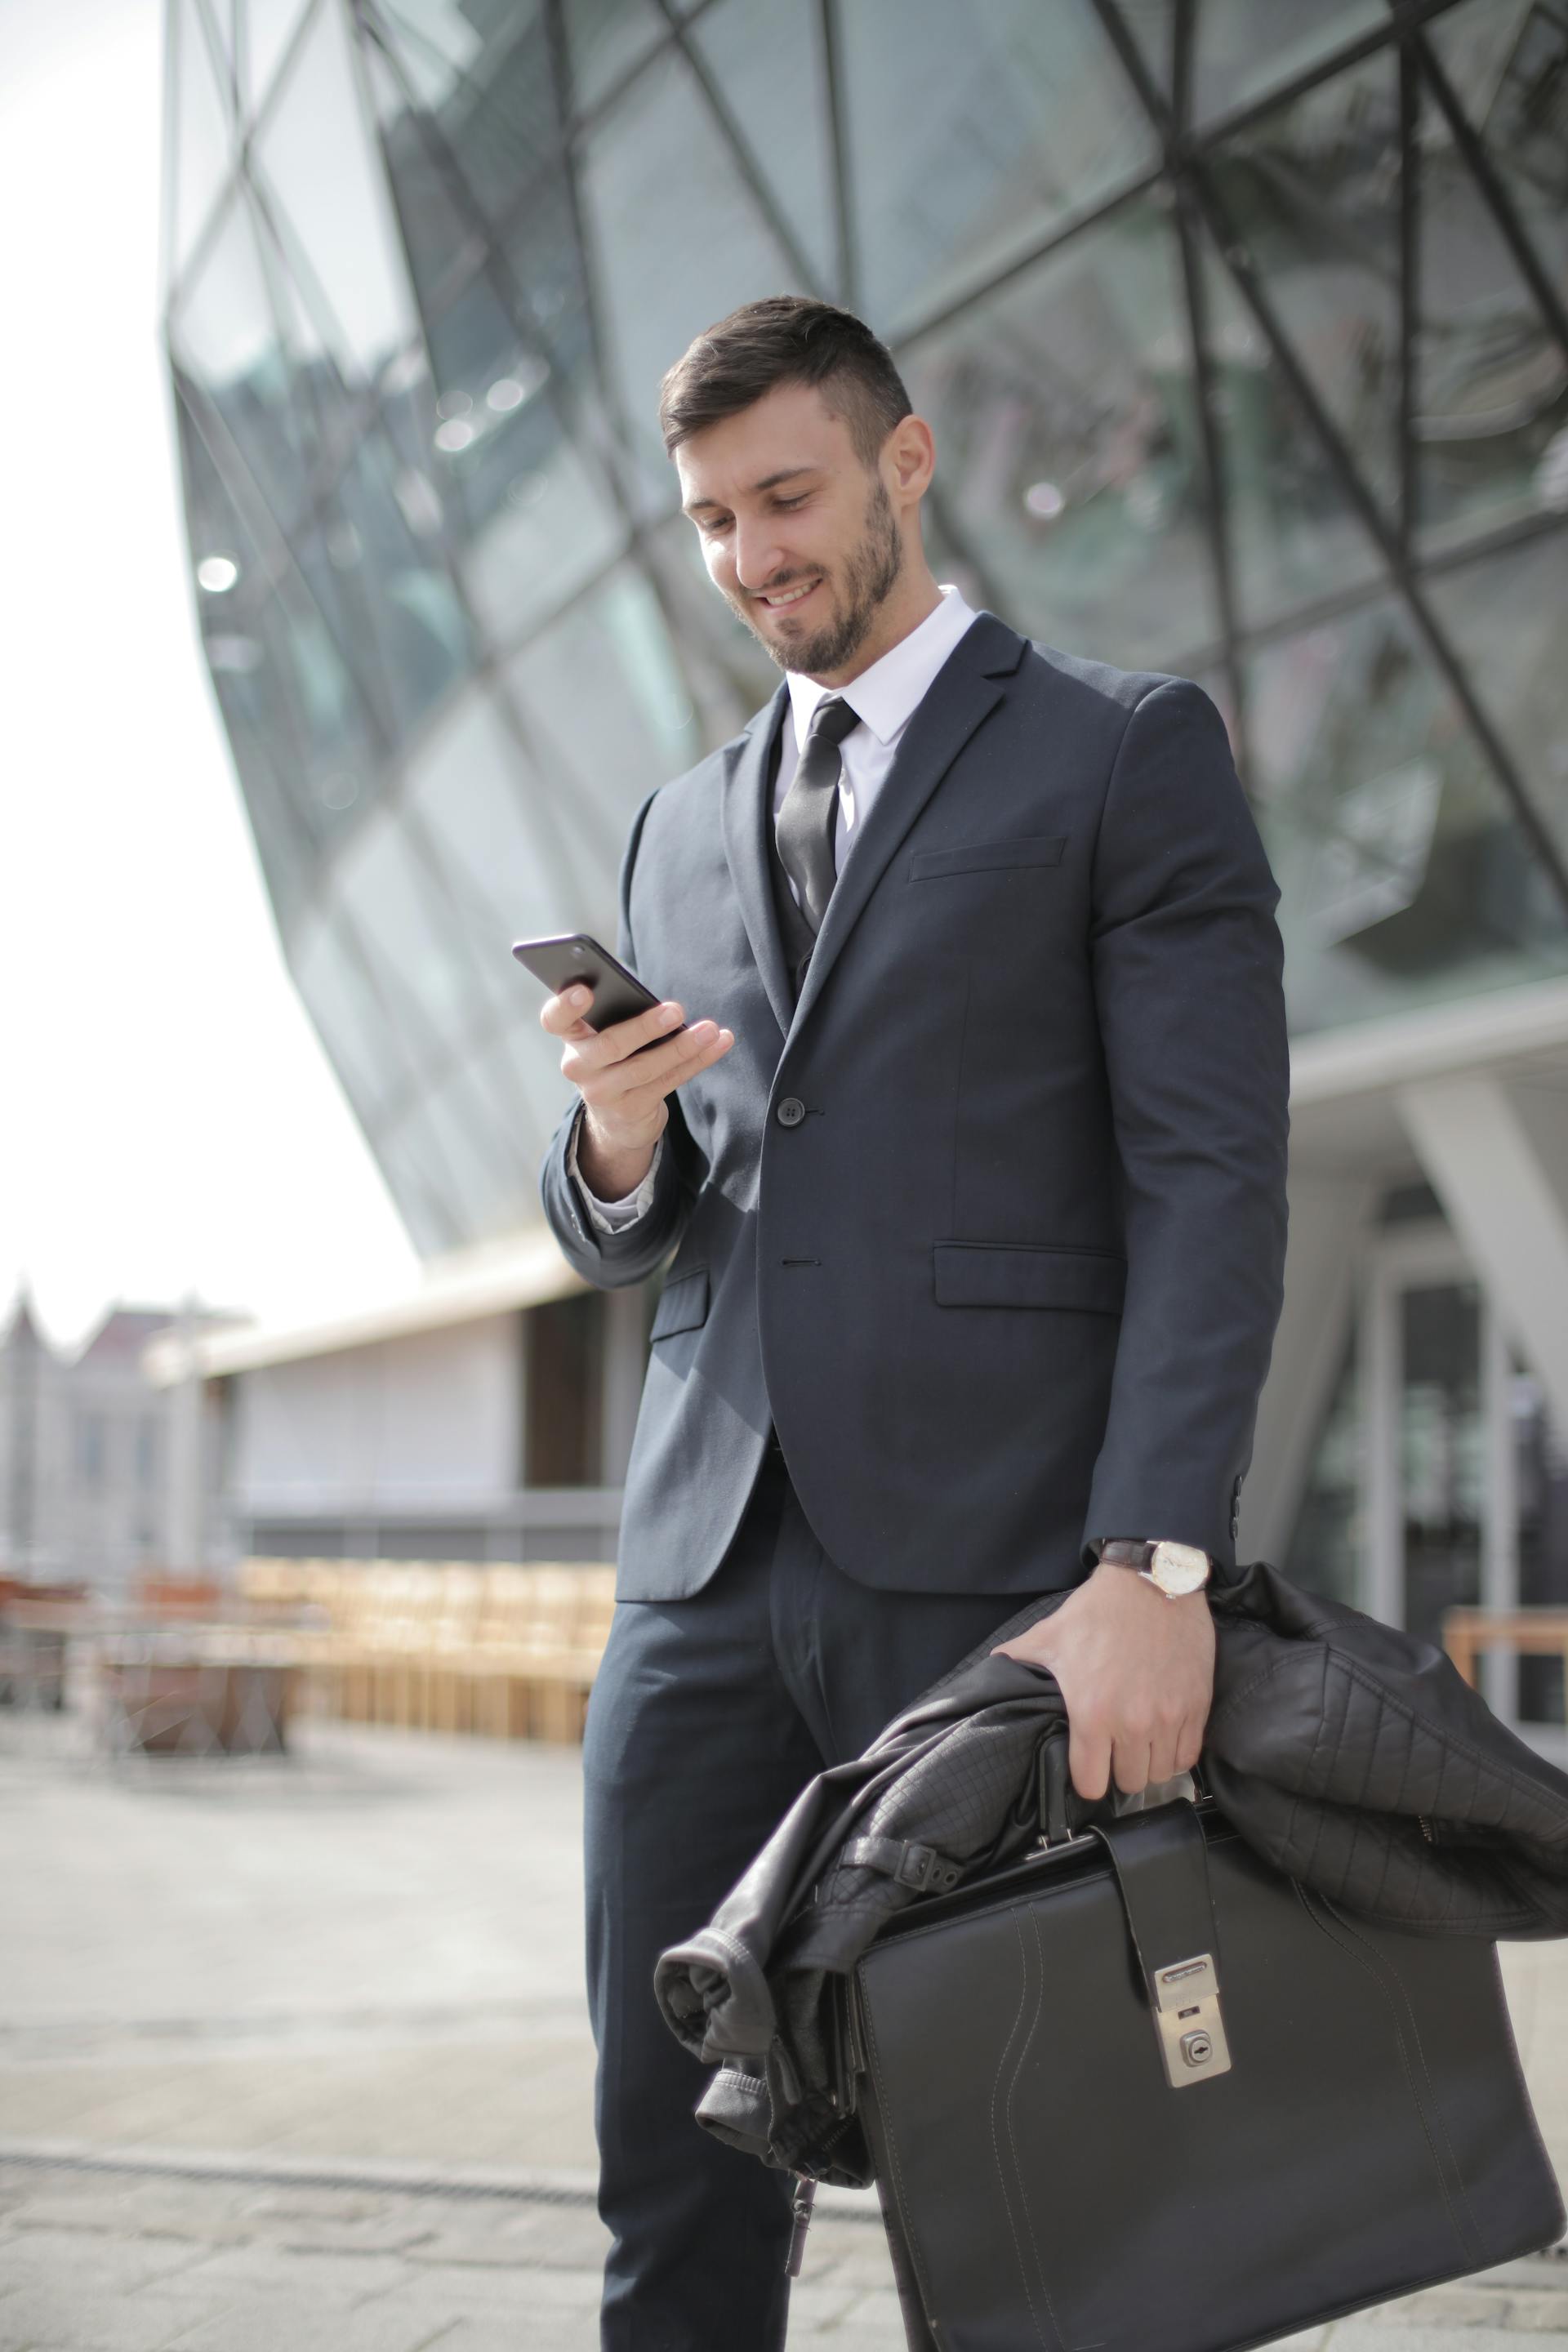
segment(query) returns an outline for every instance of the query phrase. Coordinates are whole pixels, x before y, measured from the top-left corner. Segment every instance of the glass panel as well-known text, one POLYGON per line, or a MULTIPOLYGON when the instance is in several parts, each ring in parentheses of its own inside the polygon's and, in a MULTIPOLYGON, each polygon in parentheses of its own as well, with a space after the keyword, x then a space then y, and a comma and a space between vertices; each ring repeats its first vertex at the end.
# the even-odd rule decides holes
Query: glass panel
POLYGON ((1143 58, 1147 70, 1169 103, 1173 94, 1175 0, 1119 0, 1119 13, 1127 30, 1131 33, 1143 58))
POLYGON ((408 777, 409 805, 437 848, 473 952, 498 1013, 522 1019, 540 1001, 509 953, 512 940, 584 927, 595 930, 607 918, 613 936, 616 910, 615 869, 606 883, 602 865, 593 874, 571 824, 570 804, 545 793, 512 729, 487 695, 471 694, 419 754, 408 777))
POLYGON ((435 121, 418 108, 416 91, 411 93, 403 78, 403 51, 395 65, 374 43, 362 50, 368 84, 382 126, 384 158, 408 263, 422 310, 427 314, 451 289, 445 282, 464 257, 473 267, 483 250, 474 201, 435 121))
POLYGON ((429 854, 404 814, 392 811, 374 815, 363 823, 340 859, 335 877, 335 894, 359 932, 380 993, 392 1003, 411 1052, 426 1066, 437 1045, 447 1050, 462 1042, 486 1017, 485 997, 459 919, 430 870, 429 854))
POLYGON ((500 220, 561 144, 553 68, 543 12, 536 0, 516 0, 518 5, 478 10, 459 0, 399 0, 382 14, 409 93, 430 115, 478 205, 493 222, 500 220))
POLYGON ((656 509, 668 509, 674 493, 674 478, 657 428, 659 379, 696 334, 744 301, 794 288, 791 274, 713 125, 683 58, 672 54, 653 65, 584 143, 582 179, 584 213, 596 250, 601 306, 612 340, 610 364, 641 463, 647 496, 656 509))
POLYGON ((657 600, 641 574, 628 566, 523 650, 505 673, 521 713, 524 738, 541 771, 552 778, 553 797, 586 858, 613 878, 631 817, 647 790, 693 764, 701 752, 695 716, 657 600))
POLYGON ((1352 1319, 1307 1481, 1299 1515, 1283 1562, 1289 1574, 1306 1587, 1353 1606, 1361 1600, 1364 1539, 1362 1503, 1363 1486, 1363 1433, 1357 1338, 1352 1319))
POLYGON ((1351 448, 1366 482, 1392 512, 1397 498, 1400 347, 1399 106, 1396 57, 1385 49, 1243 131, 1226 147, 1224 169, 1230 215, 1264 281, 1297 357, 1351 448))
POLYGON ((1464 660, 1472 688, 1513 757, 1526 789, 1568 858, 1568 667, 1563 657, 1564 614, 1568 613, 1568 530, 1557 530, 1454 572, 1435 575, 1426 583, 1427 596, 1464 660))
POLYGON ((248 195, 239 192, 230 200, 225 218, 198 270, 173 309, 170 332, 174 359, 215 410, 274 517, 285 527, 306 499, 313 435, 308 415, 302 417, 294 404, 291 369, 282 349, 269 286, 263 270, 248 195))
POLYGON ((1560 5, 1531 5, 1531 0, 1468 0, 1428 24, 1426 32, 1470 120, 1479 131, 1511 205, 1560 289, 1568 280, 1568 23, 1560 5))
POLYGON ((837 235, 833 194, 834 178, 820 0, 771 0, 764 10, 750 0, 724 0, 704 11, 689 36, 745 140, 776 204, 826 289, 835 286, 837 274, 837 235))
MULTIPOLYGON (((475 609, 504 644, 542 619, 612 562, 625 541, 626 530, 618 512, 563 429, 549 402, 541 401, 487 447, 491 480, 504 466, 506 477, 490 506, 489 520, 470 548, 463 570, 475 609)), ((464 485, 477 508, 479 481, 464 485)))
POLYGON ((571 60, 574 111, 581 111, 595 105, 619 78, 650 52, 664 35, 665 22, 651 0, 562 0, 571 60))
MULTIPOLYGON (((1518 1514, 1520 1601, 1526 1607, 1568 1608, 1568 1455, 1560 1440, 1542 1382, 1518 1361, 1513 1363, 1509 1402, 1514 1436, 1514 1480, 1518 1514)), ((1565 1719, 1563 1663, 1560 1657, 1519 1658, 1519 1712, 1521 1721, 1562 1726, 1565 1719)))
POLYGON ((1399 609, 1389 604, 1373 606, 1256 653, 1250 664, 1249 720, 1256 782, 1254 807, 1283 900, 1278 913, 1286 945, 1286 985, 1293 1029, 1299 1034, 1568 970, 1568 941, 1560 908, 1517 830, 1475 742, 1399 609))
POLYGON ((598 1486, 602 1475, 602 1417, 605 1324, 604 1299, 591 1291, 546 1302, 527 1310, 524 1318, 526 1353, 524 1475, 528 1487, 598 1486))
POLYGON ((374 377, 387 356, 405 341, 416 322, 381 166, 355 79, 344 16, 337 5, 321 6, 293 54, 286 84, 270 104, 256 141, 258 175, 294 232, 296 273, 316 296, 313 307, 344 377, 374 377))
POLYGON ((254 673, 269 708, 270 723, 282 730, 294 767, 290 785, 315 831, 338 830, 379 782, 385 744, 374 729, 363 694, 321 611, 292 570, 285 570, 247 608, 247 624, 263 646, 264 659, 254 673))
POLYGON ((396 1206, 416 1249, 426 1256, 459 1247, 472 1237, 467 1229, 457 1184, 425 1105, 416 1103, 395 1126, 373 1138, 376 1156, 396 1206))
POLYGON ((1312 8, 1303 9, 1298 0, 1205 0, 1196 11, 1196 39, 1194 69, 1194 121, 1199 122, 1244 105, 1279 87, 1366 32, 1388 24, 1384 0, 1318 0, 1312 8))
POLYGON ((1158 161, 1155 134, 1087 0, 990 0, 984 8, 946 7, 922 12, 919 38, 910 38, 907 0, 856 0, 840 10, 855 215, 866 308, 883 333, 895 333, 1028 250, 1053 228, 1158 161))
POLYGON ((353 582, 379 658, 392 730, 405 740, 437 701, 472 668, 476 657, 473 633, 437 539, 412 529, 406 499, 399 498, 395 459, 379 436, 364 431, 337 488, 335 509, 328 520, 325 541, 328 553, 345 583, 353 582))
POLYGON ((1348 499, 1326 454, 1227 272, 1205 251, 1208 331, 1226 479, 1226 520, 1239 606, 1244 621, 1256 625, 1276 619, 1321 596, 1376 580, 1384 571, 1380 554, 1348 499))
POLYGON ((1130 667, 1166 667, 1215 635, 1202 468, 1176 245, 1164 215, 1142 205, 1103 228, 1089 231, 917 346, 903 368, 915 407, 934 425, 944 499, 979 543, 987 572, 1005 594, 1007 617, 1022 629, 1130 667))
POLYGON ((407 1091, 413 1074, 404 1054, 401 1031, 372 983, 358 942, 340 909, 329 917, 316 912, 302 924, 289 956, 290 971, 356 1113, 367 1126, 392 1102, 407 1091))
POLYGON ((1404 1534, 1404 1622, 1408 1632, 1439 1643, 1442 1613, 1449 1607, 1479 1604, 1484 1501, 1485 1453, 1479 1388, 1479 1290, 1474 1281, 1407 1288, 1399 1297, 1403 1363, 1399 1421, 1399 1446, 1404 1534))
POLYGON ((1542 318, 1430 94, 1423 100, 1422 136, 1420 317, 1415 350, 1418 513, 1421 542, 1430 551, 1568 499, 1568 357, 1542 318))
POLYGON ((463 1068, 449 1073, 400 1118, 387 1144, 387 1171, 396 1189, 395 1173, 416 1171, 424 1186, 437 1196, 449 1234, 437 1246, 467 1246, 511 1232, 538 1216, 537 1162, 512 1137, 499 1129, 493 1107, 482 1094, 470 1069, 463 1068))
POLYGON ((242 99, 252 113, 261 105, 287 49, 307 11, 308 0, 236 0, 241 11, 242 38, 239 46, 242 99))
POLYGON ((199 0, 182 0, 174 21, 173 93, 174 118, 172 145, 172 186, 173 256, 176 268, 182 267, 211 215, 234 158, 236 139, 230 103, 215 66, 199 0))

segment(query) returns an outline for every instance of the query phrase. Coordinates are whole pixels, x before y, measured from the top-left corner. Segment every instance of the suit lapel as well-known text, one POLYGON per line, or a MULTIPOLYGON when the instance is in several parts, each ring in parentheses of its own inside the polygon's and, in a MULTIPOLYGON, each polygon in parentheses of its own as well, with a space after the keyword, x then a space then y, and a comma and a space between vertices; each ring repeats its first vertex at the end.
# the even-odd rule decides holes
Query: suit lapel
POLYGON ((769 704, 755 718, 732 753, 721 805, 724 845, 745 929, 783 1040, 789 1027, 793 1011, 788 974, 774 905, 769 866, 766 827, 771 819, 772 751, 782 725, 788 697, 787 684, 782 680, 769 704))
POLYGON ((806 1019, 848 934, 903 839, 960 751, 1002 698, 1005 688, 998 681, 1016 671, 1026 641, 989 612, 982 612, 965 633, 910 719, 898 754, 835 885, 786 1035, 806 1019))

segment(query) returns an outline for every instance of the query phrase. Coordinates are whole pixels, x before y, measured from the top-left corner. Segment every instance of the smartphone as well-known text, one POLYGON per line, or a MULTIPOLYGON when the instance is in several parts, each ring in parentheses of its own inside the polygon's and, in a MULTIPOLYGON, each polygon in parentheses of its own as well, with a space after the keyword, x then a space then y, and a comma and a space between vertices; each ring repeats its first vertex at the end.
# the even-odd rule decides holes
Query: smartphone
MULTIPOLYGON (((510 952, 555 995, 577 982, 593 987, 593 1003, 582 1017, 596 1031, 642 1013, 662 1001, 592 935, 578 933, 515 941, 510 952)), ((683 1021, 664 1036, 679 1035, 688 1025, 683 1021)))

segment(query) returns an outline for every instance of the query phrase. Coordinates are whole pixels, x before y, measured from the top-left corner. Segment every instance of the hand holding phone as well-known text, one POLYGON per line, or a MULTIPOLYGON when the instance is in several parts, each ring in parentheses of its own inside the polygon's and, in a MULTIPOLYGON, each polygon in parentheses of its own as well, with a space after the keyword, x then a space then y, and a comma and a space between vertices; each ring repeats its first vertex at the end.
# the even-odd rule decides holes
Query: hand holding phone
POLYGON ((658 999, 600 943, 584 933, 516 942, 512 953, 553 992, 540 1010, 541 1025, 563 1039, 562 1073, 580 1090, 584 1105, 584 1130, 579 1139, 578 1166, 589 1187, 604 1199, 616 1199, 635 1189, 651 1163, 655 1147, 668 1122, 667 1096, 730 1050, 734 1034, 707 1020, 688 1028, 680 1004, 658 999))

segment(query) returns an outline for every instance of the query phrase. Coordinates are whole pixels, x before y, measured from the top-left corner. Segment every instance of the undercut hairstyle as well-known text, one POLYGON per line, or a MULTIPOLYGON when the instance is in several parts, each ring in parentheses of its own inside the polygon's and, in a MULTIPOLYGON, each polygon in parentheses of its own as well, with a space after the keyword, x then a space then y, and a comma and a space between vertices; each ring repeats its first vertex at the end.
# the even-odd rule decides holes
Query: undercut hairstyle
POLYGON ((800 383, 818 388, 830 409, 846 422, 857 453, 868 468, 874 467, 889 432, 912 411, 909 396, 888 348, 851 312, 817 299, 780 295, 746 304, 699 335, 661 380, 658 415, 667 455, 708 426, 749 407, 780 384, 800 383))

